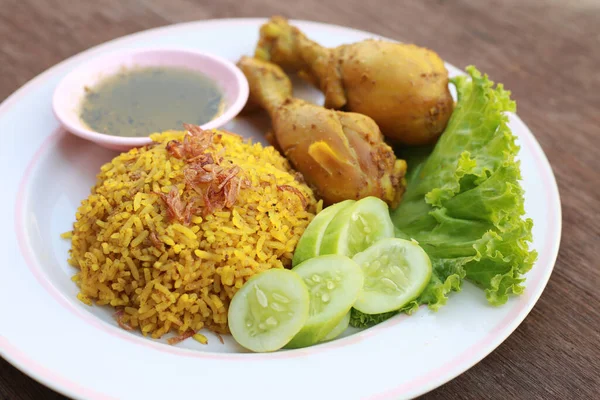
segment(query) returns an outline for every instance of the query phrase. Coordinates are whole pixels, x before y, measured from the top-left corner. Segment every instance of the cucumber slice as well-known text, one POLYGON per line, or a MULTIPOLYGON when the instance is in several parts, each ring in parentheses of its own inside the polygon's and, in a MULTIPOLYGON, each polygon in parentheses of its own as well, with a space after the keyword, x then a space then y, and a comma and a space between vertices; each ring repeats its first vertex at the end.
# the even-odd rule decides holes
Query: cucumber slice
POLYGON ((375 197, 367 197, 358 201, 353 205, 338 212, 328 226, 323 237, 320 250, 320 254, 336 254, 351 257, 355 254, 361 252, 380 239, 394 237, 394 227, 389 214, 389 210, 387 204, 380 199, 375 197))
POLYGON ((308 288, 310 297, 309 316, 305 324, 295 337, 285 346, 288 348, 296 348, 309 346, 322 340, 347 314, 355 302, 364 285, 364 278, 360 266, 346 256, 327 255, 313 258, 295 267, 293 271, 300 275, 308 288))
POLYGON ((313 219, 304 232, 297 245, 294 254, 292 262, 292 266, 295 266, 308 259, 318 256, 323 236, 327 227, 338 212, 350 206, 356 202, 353 200, 346 200, 330 206, 324 209, 313 219))
POLYGON ((336 326, 321 340, 323 342, 330 341, 336 338, 340 335, 348 328, 350 320, 351 314, 351 312, 348 312, 336 326))
POLYGON ((228 324, 232 335, 239 344, 248 349, 257 352, 270 352, 280 349, 290 341, 300 330, 304 325, 309 315, 309 295, 308 290, 301 277, 293 271, 282 269, 269 269, 249 279, 233 297, 229 307, 228 316, 228 324))
POLYGON ((379 241, 364 251, 357 254, 352 258, 362 267, 365 278, 365 285, 353 307, 366 314, 378 314, 398 310, 411 301, 418 297, 425 288, 431 278, 432 270, 430 259, 423 249, 416 242, 395 238, 388 238, 379 241))

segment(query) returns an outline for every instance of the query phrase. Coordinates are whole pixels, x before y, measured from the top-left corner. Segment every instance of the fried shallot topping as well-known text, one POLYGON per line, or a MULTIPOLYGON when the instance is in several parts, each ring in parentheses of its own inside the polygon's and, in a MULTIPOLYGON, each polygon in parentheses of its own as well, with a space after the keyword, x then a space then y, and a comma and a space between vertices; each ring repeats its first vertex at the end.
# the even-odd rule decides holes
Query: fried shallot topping
POLYGON ((214 133, 211 131, 204 131, 198 126, 188 124, 184 124, 187 133, 184 137, 183 142, 176 140, 169 141, 166 146, 167 151, 173 156, 178 159, 183 159, 187 162, 193 162, 198 157, 204 156, 206 151, 212 146, 214 133))
POLYGON ((124 314, 123 310, 119 310, 113 315, 117 322, 120 327, 125 330, 130 331, 134 329, 129 325, 125 323, 122 321, 123 315, 124 314))
POLYGON ((196 333, 192 330, 188 330, 182 334, 175 337, 174 337, 167 339, 167 341, 169 345, 175 345, 193 336, 196 333))
POLYGON ((225 344, 225 342, 222 336, 218 333, 216 333, 217 336, 221 344, 225 344))
POLYGON ((298 196, 301 202, 304 209, 306 209, 307 205, 307 200, 306 198, 300 190, 290 185, 278 185, 277 188, 280 191, 288 191, 298 196))
POLYGON ((161 193, 157 193, 166 204, 167 206, 167 215, 170 220, 183 222, 185 209, 186 207, 180 197, 177 187, 173 186, 170 190, 168 194, 161 193))
POLYGON ((219 210, 232 207, 235 203, 241 188, 250 186, 250 182, 241 176, 242 169, 235 164, 228 167, 223 165, 223 151, 218 152, 212 151, 215 135, 212 131, 206 131, 197 126, 184 124, 187 132, 182 141, 172 140, 166 144, 167 151, 175 158, 184 160, 186 164, 183 170, 185 183, 197 193, 199 197, 190 199, 187 205, 183 204, 176 188, 171 189, 168 195, 159 194, 167 206, 168 217, 172 220, 176 220, 188 225, 191 221, 192 215, 200 211, 205 216, 219 210))
POLYGON ((155 231, 151 231, 149 235, 150 240, 153 246, 158 249, 161 250, 163 246, 163 244, 159 239, 155 231))
POLYGON ((167 143, 166 148, 169 153, 174 157, 178 159, 182 159, 183 157, 182 150, 183 152, 183 147, 181 143, 177 140, 172 140, 167 143))

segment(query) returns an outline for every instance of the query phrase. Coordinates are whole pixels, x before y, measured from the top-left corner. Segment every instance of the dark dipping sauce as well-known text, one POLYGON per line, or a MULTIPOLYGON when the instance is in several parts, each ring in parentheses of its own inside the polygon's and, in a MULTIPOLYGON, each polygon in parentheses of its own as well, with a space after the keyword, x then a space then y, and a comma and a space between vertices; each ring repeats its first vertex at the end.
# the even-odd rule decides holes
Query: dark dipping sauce
POLYGON ((222 92, 215 82, 203 74, 185 69, 170 67, 151 67, 126 70, 103 80, 93 88, 86 88, 87 93, 81 105, 80 117, 92 130, 114 136, 145 137, 152 133, 175 129, 182 129, 184 123, 202 125, 215 118, 222 111, 223 101, 222 92))

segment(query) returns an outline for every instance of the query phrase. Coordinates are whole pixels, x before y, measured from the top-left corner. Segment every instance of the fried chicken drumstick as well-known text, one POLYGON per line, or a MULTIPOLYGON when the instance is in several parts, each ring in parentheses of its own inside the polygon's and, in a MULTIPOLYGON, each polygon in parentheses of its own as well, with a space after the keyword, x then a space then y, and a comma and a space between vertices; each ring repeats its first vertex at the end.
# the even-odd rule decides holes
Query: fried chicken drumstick
POLYGON ((360 114, 330 110, 292 97, 292 84, 281 68, 274 64, 249 57, 244 57, 237 63, 249 82, 251 102, 266 110, 271 118, 273 131, 278 147, 327 205, 347 199, 358 199, 369 196, 379 197, 393 207, 398 204, 404 191, 405 183, 406 161, 397 159, 392 149, 383 141, 383 137, 376 123, 370 118, 360 114))
POLYGON ((445 128, 453 109, 453 100, 448 88, 448 73, 440 57, 433 51, 413 45, 375 40, 367 40, 334 48, 325 48, 310 40, 297 28, 290 25, 283 17, 274 17, 260 28, 260 38, 255 53, 256 58, 275 63, 285 69, 297 71, 325 94, 325 107, 361 113, 373 118, 385 136, 394 142, 410 145, 421 145, 435 142, 445 128))

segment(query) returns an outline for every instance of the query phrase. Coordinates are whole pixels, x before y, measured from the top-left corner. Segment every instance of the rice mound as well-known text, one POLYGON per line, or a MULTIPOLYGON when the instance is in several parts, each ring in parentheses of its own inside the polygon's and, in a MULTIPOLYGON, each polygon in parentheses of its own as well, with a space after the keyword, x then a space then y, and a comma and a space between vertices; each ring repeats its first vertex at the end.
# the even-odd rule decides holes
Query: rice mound
POLYGON ((158 338, 170 332, 180 335, 170 339, 174 343, 205 327, 219 333, 228 333, 227 312, 231 298, 251 276, 263 270, 289 267, 296 244, 306 227, 322 206, 315 198, 311 190, 276 149, 245 141, 239 136, 223 131, 205 131, 187 126, 188 131, 171 131, 152 135, 153 144, 120 155, 102 167, 90 195, 78 208, 73 230, 64 236, 71 237, 70 264, 79 269, 73 279, 81 289, 77 297, 86 304, 109 305, 117 309, 115 316, 120 326, 126 329, 140 329, 143 334, 158 338))

